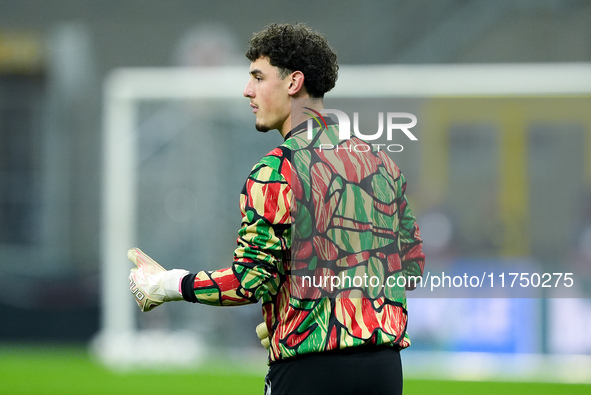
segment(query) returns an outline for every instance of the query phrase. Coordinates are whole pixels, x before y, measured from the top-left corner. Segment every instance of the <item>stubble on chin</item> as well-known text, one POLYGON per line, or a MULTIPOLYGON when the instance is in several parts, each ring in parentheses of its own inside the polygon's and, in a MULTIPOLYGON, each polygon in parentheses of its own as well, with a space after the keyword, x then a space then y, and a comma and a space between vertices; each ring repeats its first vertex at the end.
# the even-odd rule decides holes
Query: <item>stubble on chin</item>
POLYGON ((255 123, 255 127, 257 131, 264 133, 268 132, 271 129, 265 125, 257 123, 255 123))

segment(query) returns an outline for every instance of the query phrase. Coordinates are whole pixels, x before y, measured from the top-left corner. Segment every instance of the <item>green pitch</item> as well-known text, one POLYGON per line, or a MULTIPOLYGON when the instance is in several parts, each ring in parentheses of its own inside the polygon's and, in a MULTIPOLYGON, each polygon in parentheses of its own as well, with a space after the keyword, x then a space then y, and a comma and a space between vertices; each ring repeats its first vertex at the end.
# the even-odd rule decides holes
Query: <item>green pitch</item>
MULTIPOLYGON (((73 347, 56 347, 30 346, 22 347, 0 345, 0 394, 25 394, 29 395, 42 394, 46 395, 57 394, 63 395, 72 394, 127 394, 157 395, 177 393, 188 393, 222 395, 237 395, 262 394, 263 382, 263 374, 241 373, 238 367, 216 364, 195 372, 184 371, 175 373, 117 373, 106 369, 92 359, 83 348, 73 347)), ((471 394, 565 394, 574 395, 591 393, 591 385, 579 385, 536 383, 474 382, 466 382, 419 380, 405 380, 405 395, 425 394, 454 395, 471 394)))

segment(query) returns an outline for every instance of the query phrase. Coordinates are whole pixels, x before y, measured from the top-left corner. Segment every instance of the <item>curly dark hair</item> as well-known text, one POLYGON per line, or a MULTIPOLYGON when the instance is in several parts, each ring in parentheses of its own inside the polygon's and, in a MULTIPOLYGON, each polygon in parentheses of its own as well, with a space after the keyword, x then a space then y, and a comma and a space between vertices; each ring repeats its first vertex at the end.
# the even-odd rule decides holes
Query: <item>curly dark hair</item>
POLYGON ((294 71, 301 71, 304 75, 304 85, 310 97, 322 98, 324 94, 333 88, 338 77, 338 70, 337 57, 324 36, 301 23, 295 24, 270 24, 261 31, 254 34, 250 41, 250 47, 246 53, 246 57, 252 62, 262 57, 268 57, 271 65, 278 67, 282 78, 294 71))

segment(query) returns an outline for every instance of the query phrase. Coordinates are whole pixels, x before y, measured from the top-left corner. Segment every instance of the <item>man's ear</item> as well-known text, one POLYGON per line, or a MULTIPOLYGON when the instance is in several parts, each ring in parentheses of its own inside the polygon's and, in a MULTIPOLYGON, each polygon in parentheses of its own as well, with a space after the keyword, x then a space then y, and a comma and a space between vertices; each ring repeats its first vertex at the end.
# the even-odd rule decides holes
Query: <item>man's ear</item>
POLYGON ((293 96, 300 95, 306 92, 304 85, 304 78, 305 80, 304 74, 300 71, 296 71, 291 74, 288 78, 290 78, 290 83, 288 89, 288 95, 293 96))

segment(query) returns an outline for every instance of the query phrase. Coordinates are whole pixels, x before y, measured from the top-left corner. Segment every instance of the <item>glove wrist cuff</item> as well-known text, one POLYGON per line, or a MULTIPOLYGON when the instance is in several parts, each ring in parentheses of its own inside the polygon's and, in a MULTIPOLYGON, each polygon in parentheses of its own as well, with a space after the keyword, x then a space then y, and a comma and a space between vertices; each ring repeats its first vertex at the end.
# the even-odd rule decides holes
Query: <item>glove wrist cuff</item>
POLYGON ((174 269, 165 272, 161 285, 165 295, 164 302, 173 301, 183 300, 181 285, 182 279, 190 273, 186 270, 178 269, 174 269))

